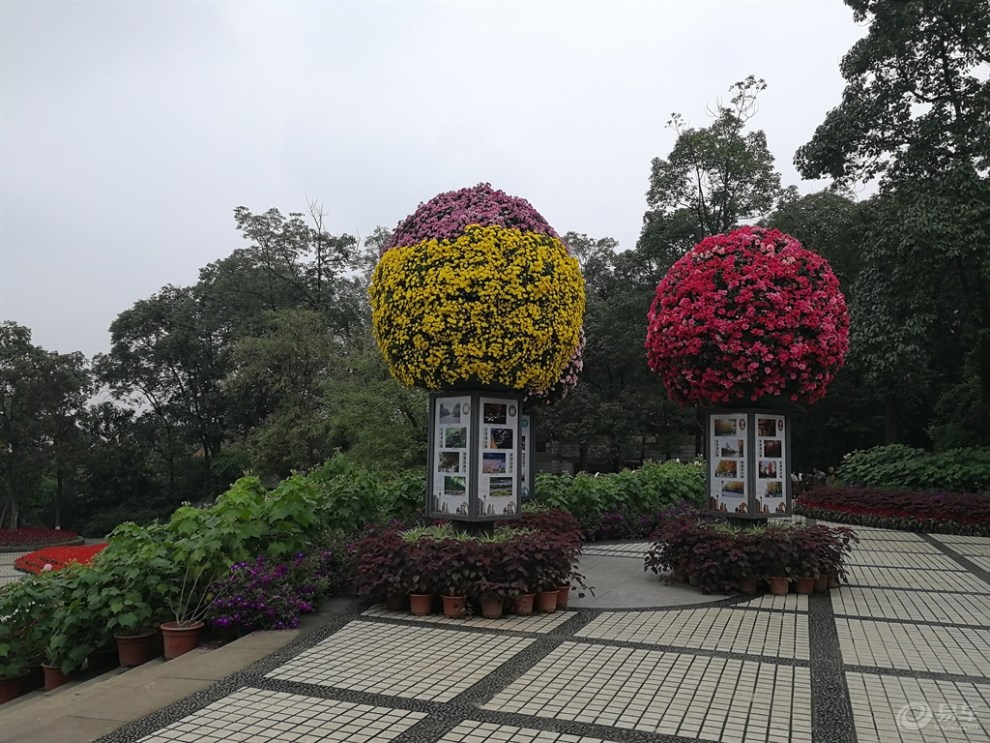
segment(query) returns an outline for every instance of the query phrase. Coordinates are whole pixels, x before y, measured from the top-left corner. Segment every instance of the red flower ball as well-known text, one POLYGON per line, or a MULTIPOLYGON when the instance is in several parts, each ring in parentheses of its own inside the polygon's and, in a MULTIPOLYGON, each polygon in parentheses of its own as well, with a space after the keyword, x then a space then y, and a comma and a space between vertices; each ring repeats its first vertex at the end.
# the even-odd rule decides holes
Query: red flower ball
POLYGON ((815 253, 805 250, 796 239, 779 231, 746 226, 728 234, 707 237, 675 263, 658 286, 648 317, 646 345, 649 367, 659 374, 670 397, 683 403, 704 404, 740 403, 781 396, 808 403, 819 400, 844 362, 848 346, 849 315, 838 282, 827 261, 815 253))

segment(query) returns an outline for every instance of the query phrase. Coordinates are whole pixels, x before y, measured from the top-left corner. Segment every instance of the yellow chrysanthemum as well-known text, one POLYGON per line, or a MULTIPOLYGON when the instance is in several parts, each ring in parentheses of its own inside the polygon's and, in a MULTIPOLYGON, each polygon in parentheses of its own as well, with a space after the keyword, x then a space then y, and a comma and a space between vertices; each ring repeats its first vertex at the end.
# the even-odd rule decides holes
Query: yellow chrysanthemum
POLYGON ((497 226, 468 225, 461 236, 443 241, 429 240, 417 244, 391 248, 383 254, 373 274, 371 287, 372 321, 376 341, 394 377, 405 385, 437 390, 471 384, 520 390, 545 390, 555 383, 578 346, 585 304, 584 284, 577 260, 571 257, 557 237, 497 226))

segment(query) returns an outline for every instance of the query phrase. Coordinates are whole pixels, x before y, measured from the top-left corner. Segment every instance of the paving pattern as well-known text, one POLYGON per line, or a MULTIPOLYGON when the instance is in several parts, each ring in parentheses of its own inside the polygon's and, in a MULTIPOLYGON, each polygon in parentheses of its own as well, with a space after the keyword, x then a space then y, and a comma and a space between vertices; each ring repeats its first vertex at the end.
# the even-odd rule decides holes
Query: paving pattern
MULTIPOLYGON (((990 739, 990 539, 902 533, 856 527, 860 539, 851 561, 848 586, 809 596, 737 596, 686 606, 664 606, 662 584, 635 609, 586 608, 530 617, 444 619, 437 616, 419 618, 377 606, 356 608, 260 662, 196 695, 103 737, 102 743, 158 743, 240 741, 283 743, 390 741, 397 743, 688 743, 695 740, 729 743, 936 743, 987 743, 990 739)), ((590 545, 585 552, 639 574, 645 542, 590 545)))

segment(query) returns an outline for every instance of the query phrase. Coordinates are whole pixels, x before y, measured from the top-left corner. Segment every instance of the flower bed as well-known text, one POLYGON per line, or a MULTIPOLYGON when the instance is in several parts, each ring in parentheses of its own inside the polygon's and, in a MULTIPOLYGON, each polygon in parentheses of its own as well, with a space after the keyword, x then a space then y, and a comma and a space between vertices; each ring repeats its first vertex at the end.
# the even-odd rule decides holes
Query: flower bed
POLYGON ((14 562, 14 568, 27 573, 38 574, 46 570, 60 570, 73 563, 88 565, 95 555, 107 547, 107 542, 98 544, 84 545, 47 547, 19 557, 14 562))
POLYGON ((842 367, 848 346, 848 312, 837 280, 825 259, 803 248, 796 239, 779 231, 747 226, 727 234, 708 237, 677 261, 658 285, 650 311, 646 344, 649 366, 660 376, 669 395, 680 402, 692 404, 721 404, 781 397, 810 404, 820 399, 837 371, 842 367))
POLYGON ((644 569, 659 574, 669 570, 673 580, 688 580, 704 593, 733 591, 745 582, 778 579, 786 581, 827 577, 839 580, 845 577, 845 561, 856 538, 852 530, 842 527, 795 525, 788 523, 772 523, 767 526, 736 527, 725 523, 713 514, 688 507, 681 507, 664 513, 663 525, 653 534, 653 543, 645 558, 644 569))
POLYGON ((990 536, 990 496, 971 493, 920 492, 916 491, 855 487, 818 487, 795 500, 794 512, 818 519, 883 528, 922 532, 990 536))
POLYGON ((473 601, 495 598, 505 599, 538 592, 554 591, 568 582, 584 587, 583 577, 574 570, 581 551, 581 531, 577 520, 563 511, 548 510, 524 515, 518 522, 499 526, 491 536, 471 537, 459 532, 449 523, 403 530, 389 524, 352 544, 356 565, 354 585, 358 593, 382 601, 409 594, 463 596, 473 601))
POLYGON ((0 552, 14 552, 54 545, 76 544, 82 542, 80 535, 72 531, 41 528, 20 528, 16 529, 0 529, 0 552))

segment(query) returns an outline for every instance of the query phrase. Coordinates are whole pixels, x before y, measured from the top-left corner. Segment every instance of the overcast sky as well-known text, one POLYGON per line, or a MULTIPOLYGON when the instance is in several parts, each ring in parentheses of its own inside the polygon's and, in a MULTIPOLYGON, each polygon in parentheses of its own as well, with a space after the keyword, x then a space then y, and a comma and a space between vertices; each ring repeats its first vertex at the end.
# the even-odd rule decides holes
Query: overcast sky
POLYGON ((784 180, 809 193, 824 184, 800 181, 791 163, 794 153, 841 98, 840 58, 864 32, 840 0, 608 3, 56 2, 2 0, 0 9, 0 318, 29 326, 35 343, 51 350, 92 354, 109 350, 108 326, 118 313, 167 284, 194 284, 200 268, 242 245, 231 215, 235 206, 305 212, 307 197, 324 203, 331 232, 366 236, 377 224, 390 228, 435 193, 485 182, 529 200, 557 229, 617 238, 622 249, 634 247, 643 215, 651 158, 668 154, 675 135, 664 126, 673 111, 683 113, 690 125, 707 126, 706 108, 749 73, 768 81, 753 126, 764 129, 784 180))

